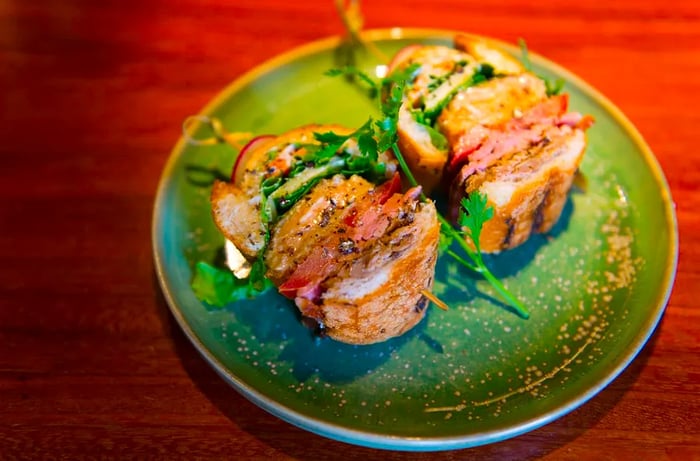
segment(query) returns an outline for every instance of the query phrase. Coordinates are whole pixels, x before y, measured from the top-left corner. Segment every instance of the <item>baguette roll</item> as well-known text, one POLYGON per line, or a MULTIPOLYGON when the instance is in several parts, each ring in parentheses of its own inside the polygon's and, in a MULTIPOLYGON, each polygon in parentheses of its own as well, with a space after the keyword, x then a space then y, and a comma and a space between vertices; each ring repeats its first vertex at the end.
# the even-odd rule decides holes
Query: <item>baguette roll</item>
MULTIPOLYGON (((388 164, 386 178, 375 184, 360 176, 337 173, 315 177, 325 166, 313 166, 288 179, 281 187, 265 198, 261 196, 261 185, 277 174, 284 175, 290 164, 315 142, 314 133, 332 132, 347 135, 350 131, 341 127, 312 125, 303 127, 259 144, 254 152, 249 152, 241 167, 246 169, 235 184, 218 182, 213 187, 211 198, 214 221, 225 237, 233 242, 249 260, 262 256, 267 269, 266 276, 277 286, 280 293, 294 300, 303 318, 313 319, 327 336, 346 343, 367 344, 383 341, 408 331, 424 317, 427 300, 423 293, 432 288, 439 236, 439 226, 434 203, 419 201, 420 187, 403 192, 394 160, 383 154, 379 158, 388 164), (262 219, 261 204, 267 202, 281 190, 308 177, 315 179, 312 186, 290 207, 277 215, 267 228, 269 239, 266 244, 266 229, 262 219)), ((351 140, 341 150, 352 153, 358 147, 351 140)))
POLYGON ((458 224, 462 198, 478 191, 486 195, 494 211, 494 218, 486 223, 481 233, 480 248, 486 253, 503 251, 521 245, 534 233, 548 232, 559 218, 586 147, 585 131, 593 122, 591 117, 569 112, 567 95, 550 95, 543 79, 525 69, 517 59, 478 40, 459 34, 454 38, 454 48, 443 46, 412 46, 399 53, 396 68, 404 68, 417 62, 416 76, 406 87, 398 124, 399 146, 414 174, 427 190, 443 187, 448 197, 449 216, 454 224, 458 224), (433 140, 440 136, 444 139, 440 149, 433 140))

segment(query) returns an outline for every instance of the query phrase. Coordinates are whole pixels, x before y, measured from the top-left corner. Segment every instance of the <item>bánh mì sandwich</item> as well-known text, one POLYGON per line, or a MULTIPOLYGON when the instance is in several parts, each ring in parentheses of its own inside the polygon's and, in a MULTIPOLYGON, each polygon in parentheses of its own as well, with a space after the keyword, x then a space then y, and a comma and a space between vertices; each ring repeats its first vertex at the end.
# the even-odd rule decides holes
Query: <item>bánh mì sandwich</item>
POLYGON ((424 294, 432 288, 439 236, 439 226, 434 204, 430 201, 419 201, 420 187, 402 192, 395 161, 385 153, 373 158, 362 155, 350 129, 335 125, 309 125, 288 132, 282 135, 256 138, 239 155, 230 182, 217 181, 212 188, 211 202, 214 221, 224 236, 233 243, 254 266, 264 267, 264 274, 284 296, 293 299, 303 318, 312 320, 322 327, 324 334, 339 341, 355 344, 370 344, 403 334, 417 324, 424 316, 428 301, 424 294))
POLYGON ((525 68, 517 59, 482 42, 463 35, 456 35, 453 47, 437 45, 411 45, 398 52, 389 66, 389 72, 413 68, 412 79, 407 87, 399 114, 398 128, 399 146, 419 182, 428 190, 443 188, 448 197, 449 216, 456 224, 462 199, 477 190, 486 195, 495 212, 493 219, 486 222, 481 233, 480 245, 483 252, 496 252, 518 246, 527 240, 531 234, 548 232, 559 219, 586 147, 585 131, 592 123, 592 118, 568 110, 568 96, 555 91, 546 81, 525 68))

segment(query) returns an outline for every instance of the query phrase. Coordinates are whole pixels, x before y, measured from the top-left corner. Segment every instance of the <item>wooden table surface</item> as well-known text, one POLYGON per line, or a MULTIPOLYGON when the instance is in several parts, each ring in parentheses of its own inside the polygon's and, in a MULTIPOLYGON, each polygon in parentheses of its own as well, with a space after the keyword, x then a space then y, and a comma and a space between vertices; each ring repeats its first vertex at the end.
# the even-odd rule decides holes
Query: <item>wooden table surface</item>
POLYGON ((0 3, 0 359, 0 459, 106 458, 323 459, 537 459, 700 459, 700 191, 700 155, 700 8, 697 0, 539 1, 366 1, 363 5, 366 29, 400 26, 459 29, 512 42, 524 36, 531 49, 563 65, 600 90, 631 119, 654 151, 668 179, 677 208, 681 244, 677 279, 663 321, 641 354, 621 376, 583 407, 544 427, 514 439, 484 447, 428 454, 379 451, 325 439, 287 424, 251 404, 219 378, 192 347, 171 317, 155 279, 150 236, 153 200, 162 168, 178 136, 182 119, 200 110, 221 88, 250 68, 297 45, 343 32, 331 1, 236 0, 46 1, 5 0, 0 3))

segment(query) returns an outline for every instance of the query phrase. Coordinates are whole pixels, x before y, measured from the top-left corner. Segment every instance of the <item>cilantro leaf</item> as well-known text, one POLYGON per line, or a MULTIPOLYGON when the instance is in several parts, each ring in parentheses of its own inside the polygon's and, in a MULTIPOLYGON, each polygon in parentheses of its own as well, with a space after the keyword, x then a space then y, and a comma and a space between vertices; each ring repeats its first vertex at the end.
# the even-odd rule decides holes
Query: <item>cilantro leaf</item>
POLYGON ((435 122, 440 114, 454 98, 459 92, 471 87, 492 79, 497 76, 492 65, 485 63, 481 63, 474 69, 473 73, 467 80, 453 88, 448 92, 438 101, 428 105, 422 109, 424 114, 421 118, 426 122, 425 125, 434 126, 435 122))
POLYGON ((450 225, 446 231, 452 235, 473 263, 473 265, 448 249, 447 253, 461 263, 482 275, 503 298, 515 312, 523 318, 529 318, 529 310, 497 279, 486 265, 483 260, 479 242, 484 223, 493 218, 494 212, 493 207, 487 206, 488 200, 485 194, 478 191, 471 193, 468 197, 461 200, 461 206, 459 218, 459 224, 465 227, 465 231, 458 231, 450 225), (462 238, 460 234, 465 234, 471 241, 473 248, 462 238))
POLYGON ((477 252, 480 253, 480 237, 482 228, 485 222, 491 219, 494 215, 494 211, 492 207, 487 207, 487 196, 479 191, 469 194, 467 198, 462 198, 460 211, 458 220, 460 225, 466 229, 465 233, 472 241, 477 252))
POLYGON ((333 144, 341 144, 345 142, 350 136, 344 135, 340 135, 332 131, 328 131, 326 132, 314 132, 313 136, 315 140, 316 140, 320 143, 333 144))
POLYGON ((362 153, 371 159, 377 160, 378 152, 378 147, 377 142, 372 133, 370 132, 360 134, 357 139, 359 148, 362 153))

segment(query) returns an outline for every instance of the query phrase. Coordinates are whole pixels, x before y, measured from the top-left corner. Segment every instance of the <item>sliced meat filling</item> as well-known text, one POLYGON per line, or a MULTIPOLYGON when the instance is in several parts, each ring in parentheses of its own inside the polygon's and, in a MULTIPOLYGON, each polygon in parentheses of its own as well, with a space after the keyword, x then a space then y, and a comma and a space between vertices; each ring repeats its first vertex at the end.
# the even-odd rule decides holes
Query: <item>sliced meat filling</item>
POLYGON ((319 251, 329 246, 328 242, 344 238, 347 231, 343 221, 350 208, 359 200, 368 195, 373 188, 372 184, 356 175, 346 179, 339 174, 331 178, 320 181, 310 192, 281 217, 273 230, 265 258, 269 278, 278 286, 288 279, 297 268, 314 253, 317 260, 323 259, 319 251))
POLYGON ((497 130, 507 122, 520 118, 532 108, 546 99, 546 89, 542 80, 531 74, 520 74, 522 75, 497 78, 460 91, 443 111, 437 122, 437 126, 447 139, 452 149, 450 164, 453 169, 461 163, 488 138, 492 130, 497 130))
MULTIPOLYGON (((310 213, 317 216, 315 229, 307 234, 296 230, 292 233, 285 232, 288 223, 281 223, 273 235, 266 256, 266 263, 269 268, 268 277, 279 286, 280 293, 295 300, 303 315, 317 318, 319 313, 315 309, 324 291, 324 281, 366 256, 368 249, 373 247, 381 238, 412 222, 418 202, 419 189, 413 189, 403 194, 397 193, 400 189, 400 180, 397 174, 393 179, 375 188, 362 178, 354 177, 344 181, 351 184, 320 184, 311 192, 310 197, 326 193, 325 188, 350 191, 345 202, 337 201, 325 208, 320 207, 313 213, 314 206, 300 201, 282 219, 290 221, 289 228, 299 228, 299 224, 292 226, 291 221, 299 222, 310 213), (355 193, 361 189, 367 192, 362 195, 355 193)), ((312 198, 309 203, 317 203, 312 198)), ((335 178, 328 181, 340 181, 335 178)))
POLYGON ((478 126, 460 139, 459 150, 454 152, 449 164, 450 172, 456 172, 463 164, 466 171, 459 173, 465 176, 487 168, 504 156, 515 151, 525 150, 546 141, 556 135, 562 127, 586 129, 593 120, 589 117, 585 117, 577 113, 566 113, 569 98, 565 95, 558 95, 545 100, 531 107, 517 118, 513 118, 500 125, 490 127, 486 126, 478 126))
POLYGON ((461 198, 477 190, 487 195, 496 210, 494 218, 486 223, 482 231, 481 246, 483 251, 490 252, 514 247, 524 242, 532 232, 540 233, 549 231, 559 218, 574 176, 582 158, 585 147, 585 138, 583 130, 566 126, 550 129, 547 136, 542 141, 523 150, 515 150, 500 158, 485 170, 471 171, 468 165, 464 166, 454 181, 450 192, 449 211, 450 217, 455 223, 458 218, 461 198))

